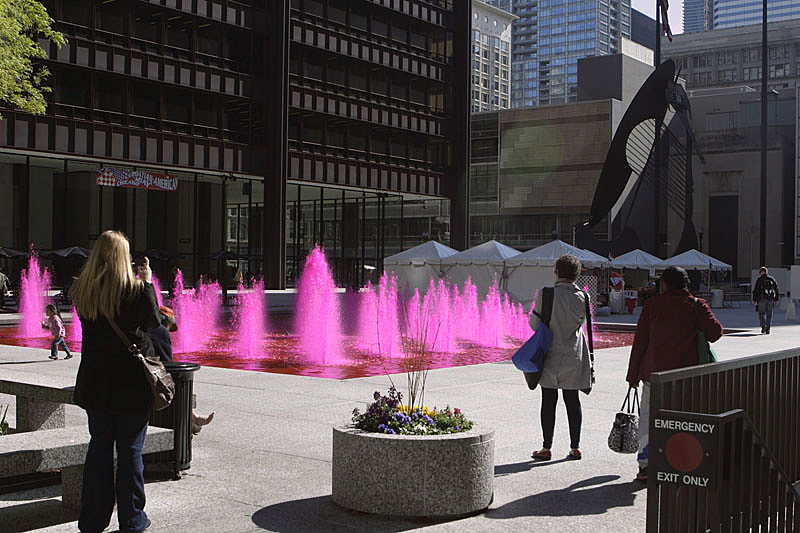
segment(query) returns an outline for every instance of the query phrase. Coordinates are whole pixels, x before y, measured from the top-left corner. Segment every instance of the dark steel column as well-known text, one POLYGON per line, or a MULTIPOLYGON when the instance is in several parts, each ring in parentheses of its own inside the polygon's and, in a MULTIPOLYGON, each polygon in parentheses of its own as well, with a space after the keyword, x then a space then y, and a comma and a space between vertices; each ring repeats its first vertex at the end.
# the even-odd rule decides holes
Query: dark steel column
POLYGON ((266 106, 265 126, 266 144, 263 161, 265 182, 264 187, 264 210, 262 239, 264 278, 266 287, 272 289, 282 289, 286 287, 285 264, 286 260, 285 247, 285 228, 288 133, 288 73, 290 48, 289 37, 290 0, 275 0, 267 3, 272 11, 268 10, 264 28, 264 41, 259 44, 268 48, 262 68, 264 73, 269 73, 269 77, 262 86, 264 92, 261 96, 266 106))
MULTIPOLYGON (((663 122, 657 118, 655 122, 654 165, 654 240, 654 246, 653 250, 656 255, 661 255, 660 251, 662 244, 660 237, 660 199, 661 163, 662 159, 661 148, 661 130, 663 122)), ((656 0, 656 36, 654 58, 654 66, 657 70, 661 63, 661 43, 662 25, 660 11, 660 1, 656 0)), ((663 251, 666 255, 667 250, 663 251)))
MULTIPOLYGON (((767 0, 762 0, 762 51, 761 100, 761 168, 760 199, 760 243, 759 266, 766 266, 766 250, 767 244, 766 240, 767 166, 767 144, 768 122, 768 94, 767 90, 768 68, 767 11, 767 0)), ((752 269, 756 265, 751 265, 752 269)))
POLYGON ((454 2, 454 16, 457 22, 449 27, 454 28, 453 39, 454 62, 453 66, 452 93, 454 100, 450 122, 453 129, 446 134, 454 140, 453 165, 449 170, 447 179, 450 183, 440 183, 440 190, 451 200, 450 211, 450 245, 461 250, 468 248, 470 229, 469 206, 470 131, 471 127, 470 115, 471 81, 471 3, 466 1, 454 2))

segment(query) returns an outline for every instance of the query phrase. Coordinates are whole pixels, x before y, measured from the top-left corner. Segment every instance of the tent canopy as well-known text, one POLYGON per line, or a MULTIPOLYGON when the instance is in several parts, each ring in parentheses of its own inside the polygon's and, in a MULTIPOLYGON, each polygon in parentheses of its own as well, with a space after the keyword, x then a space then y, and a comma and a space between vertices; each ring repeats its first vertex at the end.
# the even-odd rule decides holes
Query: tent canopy
POLYGON ((640 249, 637 249, 621 255, 611 261, 611 267, 616 268, 643 269, 664 268, 664 261, 653 255, 640 249))
POLYGON ((731 270, 732 266, 714 258, 695 249, 692 249, 666 260, 662 262, 662 267, 671 266, 678 266, 690 270, 731 270))
POLYGON ((491 240, 456 254, 452 255, 441 260, 442 265, 483 265, 491 263, 503 263, 506 259, 520 255, 519 251, 494 240, 491 240))
POLYGON ((413 264, 436 263, 440 260, 458 253, 458 251, 454 249, 435 241, 430 241, 395 254, 384 259, 384 266, 388 265, 413 264))
POLYGON ((570 254, 579 258, 583 266, 590 268, 601 267, 608 267, 609 261, 595 253, 577 248, 560 240, 555 240, 546 244, 515 256, 505 262, 509 266, 553 266, 559 257, 566 254, 570 254))

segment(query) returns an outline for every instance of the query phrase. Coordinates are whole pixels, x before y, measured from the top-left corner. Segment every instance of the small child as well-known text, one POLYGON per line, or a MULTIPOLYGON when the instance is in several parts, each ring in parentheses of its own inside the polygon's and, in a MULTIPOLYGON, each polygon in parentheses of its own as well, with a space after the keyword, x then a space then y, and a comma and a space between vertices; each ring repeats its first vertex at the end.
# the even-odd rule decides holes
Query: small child
POLYGON ((67 355, 64 359, 70 359, 72 355, 64 338, 65 334, 65 330, 60 313, 56 306, 52 304, 48 304, 45 311, 49 319, 42 323, 42 327, 49 330, 53 336, 53 340, 51 344, 51 354, 49 358, 54 360, 58 359, 57 355, 59 344, 63 347, 67 355))

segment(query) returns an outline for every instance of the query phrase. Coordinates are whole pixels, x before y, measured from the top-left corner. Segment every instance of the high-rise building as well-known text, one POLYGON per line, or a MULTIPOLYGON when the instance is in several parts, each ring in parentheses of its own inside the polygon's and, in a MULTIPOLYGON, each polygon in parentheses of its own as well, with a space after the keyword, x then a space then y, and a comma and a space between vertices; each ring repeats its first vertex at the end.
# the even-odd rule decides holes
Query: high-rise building
MULTIPOLYGON (((134 251, 158 250, 191 281, 203 276, 229 281, 236 269, 264 276, 268 287, 294 285, 308 250, 317 243, 324 247, 339 285, 358 286, 369 272, 381 271, 382 258, 423 240, 436 239, 464 249, 468 239, 467 198, 470 98, 470 3, 447 0, 370 1, 366 0, 171 0, 155 2, 124 0, 43 0, 48 12, 70 43, 60 49, 45 42, 52 79, 46 114, 37 117, 4 106, 0 123, 0 246, 25 249, 32 242, 41 248, 90 247, 101 231, 114 228, 128 233, 134 251)), ((169 264, 153 265, 169 274, 169 264)))
POLYGON ((518 18, 507 11, 489 5, 480 0, 472 0, 472 101, 471 108, 473 112, 506 109, 510 107, 511 37, 512 21, 518 18))
MULTIPOLYGON (((684 0, 683 7, 683 31, 687 33, 735 27, 762 23, 762 0, 684 0)), ((795 19, 800 19, 800 3, 796 0, 770 0, 767 5, 768 10, 767 14, 769 23, 795 19)))
MULTIPOLYGON (((512 24, 512 107, 523 107, 577 101, 577 63, 580 58, 601 55, 616 54, 620 49, 622 37, 631 38, 631 0, 518 0, 509 7, 520 18, 512 24)), ((501 0, 489 0, 494 5, 509 8, 508 3, 501 0)))
POLYGON ((713 0, 683 0, 683 32, 688 33, 706 31, 712 28, 713 0))
MULTIPOLYGON (((714 0, 712 20, 713 20, 713 29, 720 29, 761 23, 763 18, 762 9, 762 0, 714 0)), ((767 12, 768 22, 776 22, 794 19, 800 19, 800 3, 796 0, 770 0, 767 4, 767 12)))
POLYGON ((656 40, 656 23, 654 19, 635 9, 631 9, 631 40, 652 50, 655 50, 656 40))
MULTIPOLYGON (((704 90, 709 88, 739 86, 748 91, 759 91, 762 72, 761 25, 751 25, 744 28, 719 29, 706 32, 676 35, 672 42, 663 42, 663 59, 672 58, 680 69, 688 90, 704 90)), ((768 85, 770 89, 790 88, 800 83, 800 49, 797 44, 800 39, 800 24, 793 21, 768 23, 769 46, 768 51, 768 85)))

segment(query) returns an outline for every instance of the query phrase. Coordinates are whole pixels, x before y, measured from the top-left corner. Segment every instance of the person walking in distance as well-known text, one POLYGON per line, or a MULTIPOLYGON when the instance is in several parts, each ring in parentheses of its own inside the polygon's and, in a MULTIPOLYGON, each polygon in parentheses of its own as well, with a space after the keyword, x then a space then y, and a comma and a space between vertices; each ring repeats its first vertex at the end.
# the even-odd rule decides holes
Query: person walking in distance
MULTIPOLYGON (((566 406, 570 437, 570 449, 567 459, 579 460, 583 457, 579 447, 581 433, 582 417, 579 390, 590 389, 592 385, 592 371, 588 344, 583 330, 587 320, 586 313, 588 295, 575 284, 582 265, 576 256, 563 255, 556 261, 555 270, 557 280, 554 287, 550 327, 553 334, 551 344, 546 356, 539 383, 542 391, 541 420, 543 439, 543 448, 533 452, 532 458, 539 461, 552 459, 551 450, 554 432, 558 389, 562 389, 562 395, 566 406)), ((534 331, 539 327, 540 319, 536 313, 531 313, 530 324, 534 331)), ((543 291, 539 291, 534 309, 542 309, 543 291)))
POLYGON ((638 387, 639 381, 643 382, 639 423, 638 444, 638 456, 639 469, 636 480, 646 481, 648 460, 650 380, 650 373, 698 365, 697 331, 702 330, 711 343, 722 337, 723 327, 705 301, 694 297, 688 290, 689 280, 684 268, 671 266, 663 272, 659 282, 659 294, 645 301, 637 325, 626 377, 630 387, 638 387))
POLYGON ((753 292, 753 303, 757 308, 762 334, 770 334, 773 309, 779 298, 779 292, 777 283, 774 277, 770 276, 766 267, 762 266, 759 270, 760 275, 755 284, 753 292))
POLYGON ((2 268, 0 268, 0 309, 5 308, 5 295, 9 288, 9 278, 4 272, 2 268))

